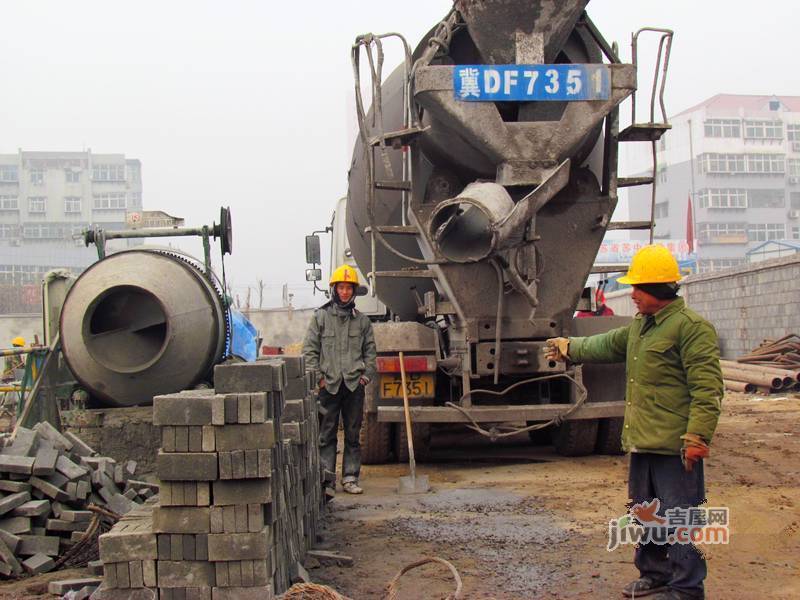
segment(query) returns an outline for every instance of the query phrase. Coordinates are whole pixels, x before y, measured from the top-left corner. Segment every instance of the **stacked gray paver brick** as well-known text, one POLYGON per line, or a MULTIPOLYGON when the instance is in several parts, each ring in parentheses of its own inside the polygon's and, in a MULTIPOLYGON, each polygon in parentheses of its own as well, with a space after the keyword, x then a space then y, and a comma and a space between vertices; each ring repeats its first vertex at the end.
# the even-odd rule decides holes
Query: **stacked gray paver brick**
POLYGON ((31 429, 19 427, 12 443, 0 449, 0 576, 16 577, 25 573, 36 574, 52 570, 57 560, 82 538, 94 514, 86 508, 91 504, 107 508, 119 514, 125 514, 156 493, 159 487, 131 479, 137 465, 131 461, 122 466, 109 457, 101 457, 78 437, 70 433, 63 434, 44 421, 31 429))
POLYGON ((160 599, 267 599, 287 589, 306 550, 313 543, 320 514, 321 498, 321 476, 316 436, 315 404, 308 394, 309 387, 301 359, 220 365, 215 370, 216 390, 189 391, 155 398, 153 423, 161 429, 162 445, 155 464, 162 487, 159 502, 147 513, 130 515, 102 537, 100 549, 106 577, 98 597, 111 599, 132 597, 148 588, 158 590, 160 599), (293 441, 282 441, 285 394, 300 396, 289 412, 297 419, 287 422, 288 430, 297 435, 293 441), (142 563, 143 578, 139 578, 137 561, 142 563))

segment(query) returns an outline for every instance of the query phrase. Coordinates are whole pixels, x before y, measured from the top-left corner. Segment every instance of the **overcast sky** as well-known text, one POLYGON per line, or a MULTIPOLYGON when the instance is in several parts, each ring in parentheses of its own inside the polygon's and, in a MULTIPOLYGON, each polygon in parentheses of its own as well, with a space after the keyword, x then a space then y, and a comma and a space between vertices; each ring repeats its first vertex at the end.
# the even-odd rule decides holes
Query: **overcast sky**
MULTIPOLYGON (((413 44, 450 10, 450 0, 349 0, 334 2, 201 1, 20 0, 3 2, 3 32, 0 36, 0 67, 3 77, 0 117, 0 153, 41 150, 117 152, 142 160, 145 209, 160 209, 185 218, 188 226, 215 221, 220 205, 230 205, 234 224, 234 253, 226 262, 227 275, 243 298, 246 287, 263 278, 268 287, 265 305, 279 305, 281 284, 289 283, 297 306, 314 302, 304 281, 303 235, 328 223, 335 200, 344 194, 354 132, 350 46, 358 33, 399 31, 413 44)), ((667 109, 674 114, 719 92, 790 95, 798 94, 796 2, 778 0, 758 5, 718 0, 592 0, 588 12, 609 40, 618 40, 627 59, 631 32, 644 24, 675 28, 676 32, 667 109)), ((397 53, 390 53, 387 63, 396 63, 397 53)))

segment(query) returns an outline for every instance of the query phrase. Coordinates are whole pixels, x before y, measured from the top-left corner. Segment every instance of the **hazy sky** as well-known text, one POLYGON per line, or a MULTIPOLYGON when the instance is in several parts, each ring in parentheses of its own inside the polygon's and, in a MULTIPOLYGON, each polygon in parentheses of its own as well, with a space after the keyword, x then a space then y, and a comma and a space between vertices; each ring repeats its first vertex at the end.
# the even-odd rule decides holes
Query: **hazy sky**
MULTIPOLYGON (((413 45, 450 9, 450 0, 348 0, 336 2, 157 1, 120 2, 112 0, 8 0, 3 3, 3 33, 0 37, 0 68, 4 79, 0 115, 0 152, 91 149, 96 152, 119 152, 142 160, 145 209, 160 209, 185 218, 188 226, 215 221, 220 205, 231 205, 234 224, 234 254, 226 260, 226 272, 241 295, 261 277, 268 285, 265 305, 278 305, 282 283, 289 283, 297 306, 313 302, 304 279, 303 235, 328 223, 335 200, 346 193, 346 176, 354 133, 350 47, 357 33, 395 31, 405 34, 413 45)), ((626 1, 592 0, 588 12, 609 40, 618 40, 627 59, 631 32, 644 24, 675 28, 676 32, 667 109, 674 114, 719 92, 799 95, 796 2, 778 0, 759 5, 717 0, 626 1)), ((394 64, 398 55, 391 52, 386 65, 394 64)))

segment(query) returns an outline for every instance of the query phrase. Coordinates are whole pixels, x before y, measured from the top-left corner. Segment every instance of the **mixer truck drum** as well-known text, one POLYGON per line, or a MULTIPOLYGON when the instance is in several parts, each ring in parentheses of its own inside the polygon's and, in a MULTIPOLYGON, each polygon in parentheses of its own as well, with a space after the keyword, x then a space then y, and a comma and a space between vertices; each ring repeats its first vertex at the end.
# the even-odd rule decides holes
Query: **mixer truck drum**
POLYGON ((497 228, 510 214, 514 208, 514 202, 503 186, 492 182, 475 182, 470 184, 455 198, 441 202, 434 210, 430 217, 429 235, 440 254, 449 260, 458 263, 474 262, 487 258, 497 249, 498 241, 497 228))
POLYGON ((63 356, 75 377, 98 399, 111 406, 131 406, 151 403, 154 395, 174 392, 191 387, 205 377, 224 354, 227 327, 225 308, 215 288, 200 270, 178 257, 151 250, 132 250, 116 253, 94 264, 79 277, 70 289, 61 311, 60 330, 63 356))

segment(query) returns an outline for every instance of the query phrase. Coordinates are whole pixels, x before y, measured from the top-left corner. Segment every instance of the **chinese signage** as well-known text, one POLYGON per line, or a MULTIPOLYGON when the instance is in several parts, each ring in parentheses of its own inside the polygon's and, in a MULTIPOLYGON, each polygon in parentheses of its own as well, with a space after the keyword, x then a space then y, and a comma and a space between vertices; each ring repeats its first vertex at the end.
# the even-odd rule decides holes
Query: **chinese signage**
MULTIPOLYGON (((629 263, 636 252, 648 244, 648 242, 639 240, 633 241, 612 241, 610 240, 602 243, 598 252, 596 263, 629 263)), ((665 246, 673 255, 678 261, 682 261, 689 260, 693 258, 691 250, 686 240, 657 240, 655 243, 665 246)))
POLYGON ((520 102, 541 101, 573 101, 604 100, 609 98, 611 85, 610 71, 606 65, 588 65, 560 64, 558 65, 460 65, 453 67, 454 94, 456 99, 462 101, 516 101, 520 102))

